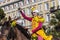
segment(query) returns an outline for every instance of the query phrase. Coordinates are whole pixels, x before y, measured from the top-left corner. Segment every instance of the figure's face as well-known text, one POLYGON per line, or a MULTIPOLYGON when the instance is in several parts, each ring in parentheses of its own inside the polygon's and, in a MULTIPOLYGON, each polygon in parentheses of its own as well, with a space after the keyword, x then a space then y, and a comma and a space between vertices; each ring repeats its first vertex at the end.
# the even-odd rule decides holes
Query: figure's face
POLYGON ((33 16, 37 16, 37 13, 35 12, 33 12, 33 16))

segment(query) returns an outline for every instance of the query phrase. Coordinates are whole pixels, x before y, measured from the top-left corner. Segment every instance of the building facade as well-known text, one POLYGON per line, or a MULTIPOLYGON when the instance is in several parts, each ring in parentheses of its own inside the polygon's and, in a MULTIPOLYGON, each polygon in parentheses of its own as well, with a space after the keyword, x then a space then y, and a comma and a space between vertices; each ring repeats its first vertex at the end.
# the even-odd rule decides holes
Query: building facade
POLYGON ((57 9, 58 5, 60 9, 60 0, 5 0, 2 2, 0 2, 0 6, 4 11, 6 13, 6 17, 11 16, 12 19, 19 17, 21 17, 24 21, 23 24, 25 24, 25 26, 30 25, 30 22, 26 20, 24 20, 20 13, 18 10, 19 7, 23 8, 26 15, 28 16, 32 16, 31 13, 31 7, 37 5, 37 9, 38 9, 40 13, 39 14, 43 16, 45 18, 45 22, 49 22, 51 18, 51 14, 53 13, 49 13, 51 12, 49 11, 54 9, 50 9, 53 8, 55 9, 53 10, 57 9))

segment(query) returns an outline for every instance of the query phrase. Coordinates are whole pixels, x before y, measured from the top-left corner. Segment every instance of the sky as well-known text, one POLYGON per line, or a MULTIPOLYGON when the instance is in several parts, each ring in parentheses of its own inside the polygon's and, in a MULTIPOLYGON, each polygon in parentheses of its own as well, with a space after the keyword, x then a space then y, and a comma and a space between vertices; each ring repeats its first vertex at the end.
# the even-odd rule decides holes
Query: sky
POLYGON ((5 0, 0 0, 0 2, 3 2, 5 0))

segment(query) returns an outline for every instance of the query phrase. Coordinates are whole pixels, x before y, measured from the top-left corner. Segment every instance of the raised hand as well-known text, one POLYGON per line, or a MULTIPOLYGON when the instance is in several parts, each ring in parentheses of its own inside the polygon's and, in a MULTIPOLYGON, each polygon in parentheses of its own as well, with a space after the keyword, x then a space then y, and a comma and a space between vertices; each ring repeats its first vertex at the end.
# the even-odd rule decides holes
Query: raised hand
POLYGON ((18 10, 22 11, 22 8, 18 8, 18 10))

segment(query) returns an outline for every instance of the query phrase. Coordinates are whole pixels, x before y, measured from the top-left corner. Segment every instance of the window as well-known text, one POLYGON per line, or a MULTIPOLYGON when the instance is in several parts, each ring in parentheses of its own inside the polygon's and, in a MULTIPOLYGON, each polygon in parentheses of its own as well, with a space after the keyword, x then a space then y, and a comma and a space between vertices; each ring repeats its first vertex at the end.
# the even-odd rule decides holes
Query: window
POLYGON ((9 8, 10 10, 13 9, 13 5, 9 5, 9 8))
POLYGON ((23 6, 23 2, 21 2, 23 1, 19 2, 19 7, 23 6))
POLYGON ((60 0, 58 0, 59 10, 60 8, 60 0))
POLYGON ((55 7, 56 5, 54 0, 52 0, 52 7, 50 9, 51 14, 53 12, 55 12, 55 7))
POLYGON ((26 0, 25 2, 24 0, 25 4, 29 4, 30 2, 30 0, 26 0))
POLYGON ((18 11, 17 10, 16 15, 17 18, 20 17, 20 12, 18 11))
POLYGON ((36 0, 32 0, 32 2, 36 2, 36 0))
POLYGON ((55 1, 52 1, 52 7, 56 6, 55 5, 55 1))
POLYGON ((46 22, 49 22, 50 20, 50 14, 48 12, 46 15, 46 22))
POLYGON ((26 14, 27 12, 27 15, 30 15, 31 12, 29 8, 26 8, 25 11, 26 14))
POLYGON ((19 7, 17 2, 16 4, 15 2, 14 7, 14 8, 18 8, 19 7))
POLYGON ((39 6, 38 10, 41 11, 42 7, 42 5, 40 4, 37 5, 39 6))
POLYGON ((9 9, 9 7, 7 5, 5 8, 5 11, 8 11, 9 9))
POLYGON ((5 11, 8 11, 6 9, 8 8, 5 7, 5 11))
POLYGON ((48 10, 49 8, 49 4, 47 3, 45 3, 45 10, 48 10))
POLYGON ((29 4, 31 2, 28 0, 26 0, 26 4, 29 4))
POLYGON ((9 10, 9 6, 6 6, 7 10, 9 10))

